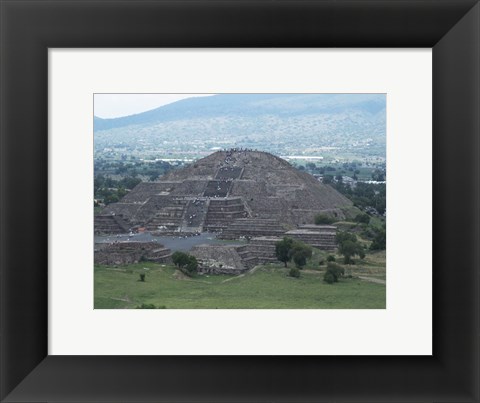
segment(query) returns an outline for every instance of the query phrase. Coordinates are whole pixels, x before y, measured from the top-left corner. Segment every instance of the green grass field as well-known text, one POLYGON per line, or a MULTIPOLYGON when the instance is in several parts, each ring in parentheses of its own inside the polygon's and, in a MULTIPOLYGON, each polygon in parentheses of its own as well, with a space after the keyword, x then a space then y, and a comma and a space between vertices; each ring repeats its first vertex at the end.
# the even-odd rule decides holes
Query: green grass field
MULTIPOLYGON (((242 276, 212 275, 198 275, 193 278, 186 277, 172 266, 149 263, 143 263, 122 267, 95 266, 95 309, 135 308, 142 304, 154 304, 157 308, 178 309, 190 309, 194 308, 213 309, 237 308, 242 309, 278 309, 282 308, 299 309, 384 309, 386 305, 386 286, 354 278, 345 278, 334 284, 330 285, 323 281, 324 266, 318 266, 318 259, 324 254, 317 254, 302 272, 300 279, 294 279, 287 276, 288 270, 279 265, 262 266, 242 276), (139 281, 139 273, 146 273, 145 282, 139 281)), ((372 277, 385 279, 384 256, 379 256, 375 262, 373 255, 367 257, 358 270, 368 271, 372 277)))

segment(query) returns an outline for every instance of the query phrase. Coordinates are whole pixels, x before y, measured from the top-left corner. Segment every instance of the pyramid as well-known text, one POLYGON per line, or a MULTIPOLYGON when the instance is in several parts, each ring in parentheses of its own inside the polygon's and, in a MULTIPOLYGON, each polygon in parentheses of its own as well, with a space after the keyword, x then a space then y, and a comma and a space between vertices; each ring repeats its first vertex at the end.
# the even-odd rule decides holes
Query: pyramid
MULTIPOLYGON (((324 213, 343 218, 343 209, 352 206, 352 202, 330 186, 323 184, 309 174, 295 168, 285 160, 266 152, 238 149, 219 151, 199 160, 184 168, 172 171, 162 176, 155 182, 144 182, 139 184, 120 201, 106 206, 100 216, 119 216, 133 229, 143 227, 150 231, 191 233, 208 231, 223 232, 233 231, 237 235, 253 231, 255 236, 274 235, 299 226, 313 223, 315 214, 324 213)), ((95 229, 102 232, 100 225, 95 229)))

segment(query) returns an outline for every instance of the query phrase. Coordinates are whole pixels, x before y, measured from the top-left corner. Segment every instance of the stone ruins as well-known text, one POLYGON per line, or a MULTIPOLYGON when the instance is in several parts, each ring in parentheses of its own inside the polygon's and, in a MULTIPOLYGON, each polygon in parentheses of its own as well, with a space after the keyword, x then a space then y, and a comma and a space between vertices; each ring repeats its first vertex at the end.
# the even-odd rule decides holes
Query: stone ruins
POLYGON ((95 244, 94 257, 95 264, 114 265, 123 265, 137 263, 143 261, 147 261, 159 263, 166 263, 171 262, 171 251, 160 244, 151 242, 116 242, 112 243, 99 243, 95 244))
POLYGON ((283 159, 265 152, 237 149, 225 151, 218 151, 182 169, 171 171, 154 182, 139 184, 120 201, 106 206, 100 214, 95 216, 95 234, 112 234, 136 231, 141 228, 157 235, 192 234, 206 232, 218 232, 218 238, 229 240, 247 239, 250 243, 238 247, 198 246, 191 253, 198 257, 204 273, 241 272, 264 262, 275 261, 275 243, 286 235, 321 249, 330 250, 335 248, 335 226, 312 226, 316 214, 321 213, 344 218, 343 208, 350 207, 353 203, 331 187, 321 183, 312 176, 295 168, 283 159))

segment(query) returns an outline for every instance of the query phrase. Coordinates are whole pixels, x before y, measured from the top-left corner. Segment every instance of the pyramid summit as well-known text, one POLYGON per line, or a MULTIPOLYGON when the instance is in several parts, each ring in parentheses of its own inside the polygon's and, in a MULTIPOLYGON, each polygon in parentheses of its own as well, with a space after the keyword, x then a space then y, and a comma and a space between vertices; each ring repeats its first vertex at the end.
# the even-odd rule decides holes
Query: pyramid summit
POLYGON ((343 209, 352 206, 352 202, 331 187, 320 182, 312 176, 295 168, 286 161, 266 152, 243 149, 232 149, 216 152, 199 160, 184 168, 172 171, 162 176, 155 182, 143 182, 138 185, 120 201, 106 206, 100 215, 96 217, 95 232, 114 232, 118 222, 118 232, 124 232, 125 225, 132 229, 143 228, 150 231, 179 232, 227 232, 237 228, 241 233, 242 229, 262 227, 261 234, 275 236, 286 230, 314 222, 314 216, 320 212, 343 217, 343 209))

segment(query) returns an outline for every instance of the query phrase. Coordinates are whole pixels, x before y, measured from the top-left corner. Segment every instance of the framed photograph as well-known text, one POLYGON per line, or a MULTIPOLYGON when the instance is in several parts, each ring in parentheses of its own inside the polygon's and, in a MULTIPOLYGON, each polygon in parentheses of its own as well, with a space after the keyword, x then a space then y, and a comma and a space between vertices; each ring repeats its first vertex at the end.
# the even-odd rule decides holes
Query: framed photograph
MULTIPOLYGON (((274 93, 168 94, 96 93, 94 97, 94 309, 386 309, 386 161, 387 95, 379 93, 274 93)), ((234 68, 219 67, 218 57, 224 59, 229 53, 200 51, 190 55, 190 61, 201 59, 215 75, 217 86, 219 72, 234 68)), ((316 51, 302 65, 334 64, 330 53, 316 51)), ((160 64, 175 64, 175 56, 168 52, 151 52, 151 59, 161 60, 160 64)), ((246 64, 255 57, 246 51, 240 54, 246 64)), ((270 60, 280 57, 280 52, 263 53, 270 60)), ((256 72, 257 77, 266 68, 266 60, 256 72)), ((242 87, 253 79, 242 77, 242 87)), ((185 60, 189 53, 176 51, 185 60)), ((430 61, 430 57, 419 52, 419 57, 430 61)), ((426 73, 430 76, 431 64, 427 63, 426 73)), ((328 75, 315 67, 315 74, 328 75)), ((298 62, 304 55, 294 52, 298 62)), ((426 92, 430 98, 431 89, 429 84, 426 92)))
POLYGON ((476 1, 408 2, 223 2, 39 2, 2 2, 1 148, 1 251, 2 401, 435 401, 480 402, 479 377, 479 107, 480 8, 476 1))

